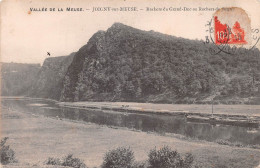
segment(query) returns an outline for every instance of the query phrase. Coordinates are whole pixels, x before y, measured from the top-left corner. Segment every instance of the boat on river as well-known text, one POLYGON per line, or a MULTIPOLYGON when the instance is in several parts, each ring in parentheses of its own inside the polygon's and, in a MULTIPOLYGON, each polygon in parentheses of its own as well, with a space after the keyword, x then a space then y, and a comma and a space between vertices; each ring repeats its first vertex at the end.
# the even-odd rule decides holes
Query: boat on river
POLYGON ((197 115, 189 115, 186 117, 187 121, 192 122, 204 123, 208 123, 213 125, 218 124, 228 125, 237 126, 246 127, 259 128, 259 122, 245 119, 232 119, 228 118, 214 117, 205 117, 197 115))

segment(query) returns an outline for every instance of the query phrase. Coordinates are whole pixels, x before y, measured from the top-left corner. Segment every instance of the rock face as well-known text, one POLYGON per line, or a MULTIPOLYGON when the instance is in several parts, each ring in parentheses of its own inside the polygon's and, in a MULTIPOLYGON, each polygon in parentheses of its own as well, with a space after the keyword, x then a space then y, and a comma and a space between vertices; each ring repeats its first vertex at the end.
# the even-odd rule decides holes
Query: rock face
POLYGON ((29 96, 32 97, 47 98, 59 100, 63 84, 64 77, 66 73, 68 68, 72 61, 75 53, 72 53, 68 56, 52 57, 45 59, 45 60, 39 72, 38 73, 37 78, 33 83, 32 87, 29 91, 29 96))
POLYGON ((260 91, 260 53, 258 49, 249 50, 241 48, 236 48, 236 54, 227 54, 223 52, 213 55, 209 52, 211 48, 216 47, 212 44, 205 45, 202 41, 185 39, 159 33, 152 31, 143 31, 119 23, 115 23, 106 31, 99 31, 92 36, 86 45, 80 48, 78 52, 73 53, 69 56, 47 58, 44 62, 42 68, 38 65, 21 65, 16 67, 11 64, 2 65, 2 95, 28 95, 32 97, 50 98, 62 101, 125 101, 167 103, 205 103, 209 102, 213 99, 222 103, 259 103, 260 91))
POLYGON ((2 63, 0 64, 1 68, 1 95, 4 96, 18 96, 25 95, 27 94, 29 89, 31 88, 33 81, 35 81, 38 73, 40 69, 40 64, 31 64, 13 63, 2 63))
POLYGON ((205 46, 202 41, 185 39, 154 32, 155 31, 142 31, 119 23, 115 23, 106 31, 99 31, 93 35, 89 42, 76 53, 72 62, 68 69, 63 82, 63 87, 60 99, 62 101, 128 101, 178 103, 192 103, 214 98, 219 99, 230 99, 230 97, 239 97, 237 98, 260 95, 257 86, 260 80, 258 72, 260 72, 259 52, 258 48, 247 52, 246 57, 243 49, 237 49, 237 54, 233 55, 222 53, 215 55, 209 54, 209 46, 205 46))

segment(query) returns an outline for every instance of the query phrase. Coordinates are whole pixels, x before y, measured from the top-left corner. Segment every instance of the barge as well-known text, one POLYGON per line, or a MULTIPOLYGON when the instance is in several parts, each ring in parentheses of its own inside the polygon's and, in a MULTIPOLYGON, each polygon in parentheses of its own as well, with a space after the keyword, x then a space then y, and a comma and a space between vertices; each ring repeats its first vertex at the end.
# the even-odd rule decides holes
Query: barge
POLYGON ((213 125, 218 124, 228 125, 237 126, 246 127, 259 128, 259 122, 251 120, 241 119, 232 119, 228 118, 212 117, 204 117, 197 115, 189 115, 186 117, 187 121, 192 122, 204 123, 208 123, 213 125))

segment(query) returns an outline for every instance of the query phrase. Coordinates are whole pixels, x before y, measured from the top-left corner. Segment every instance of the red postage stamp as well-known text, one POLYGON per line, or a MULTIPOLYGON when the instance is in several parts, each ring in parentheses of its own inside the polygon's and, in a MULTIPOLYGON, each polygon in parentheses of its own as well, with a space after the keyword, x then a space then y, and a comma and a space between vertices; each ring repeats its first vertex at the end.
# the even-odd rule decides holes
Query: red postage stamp
POLYGON ((222 8, 217 11, 214 15, 214 34, 215 44, 219 45, 223 44, 227 44, 242 45, 250 44, 251 31, 250 20, 248 16, 244 10, 240 8, 222 8))

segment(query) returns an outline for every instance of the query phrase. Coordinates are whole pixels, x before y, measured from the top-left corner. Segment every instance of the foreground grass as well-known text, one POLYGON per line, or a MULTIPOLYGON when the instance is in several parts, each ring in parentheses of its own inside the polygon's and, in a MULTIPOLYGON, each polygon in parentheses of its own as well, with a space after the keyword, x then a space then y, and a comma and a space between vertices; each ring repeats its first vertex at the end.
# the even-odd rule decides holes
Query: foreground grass
POLYGON ((184 140, 172 137, 162 136, 141 132, 137 132, 125 129, 114 129, 93 124, 86 124, 63 120, 59 120, 37 116, 33 116, 29 114, 4 110, 3 108, 2 113, 2 136, 10 136, 9 143, 16 153, 17 158, 21 164, 40 165, 47 157, 59 157, 68 153, 72 153, 79 158, 85 161, 85 164, 89 167, 100 166, 102 163, 104 155, 108 150, 114 149, 120 146, 129 146, 134 151, 136 160, 141 161, 148 160, 147 155, 152 148, 157 147, 159 148, 166 145, 178 151, 182 154, 189 152, 193 154, 195 159, 194 163, 200 167, 210 168, 220 167, 249 168, 259 166, 260 156, 260 150, 254 149, 233 147, 206 142, 201 142, 189 140, 184 140))

